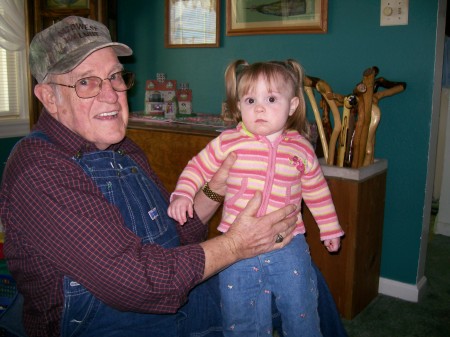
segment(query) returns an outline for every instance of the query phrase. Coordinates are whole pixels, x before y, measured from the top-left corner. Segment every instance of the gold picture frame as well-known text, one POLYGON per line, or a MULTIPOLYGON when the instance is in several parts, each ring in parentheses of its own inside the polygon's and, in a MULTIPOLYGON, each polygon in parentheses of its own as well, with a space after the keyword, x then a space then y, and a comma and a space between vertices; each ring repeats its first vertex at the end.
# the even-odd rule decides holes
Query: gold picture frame
POLYGON ((165 0, 165 14, 166 18, 165 23, 165 48, 196 48, 219 47, 219 29, 220 7, 220 0, 204 0, 200 2, 196 0, 165 0))
POLYGON ((231 0, 227 0, 226 7, 226 24, 227 28, 226 33, 227 36, 244 35, 269 34, 287 34, 310 33, 326 33, 328 28, 327 24, 328 20, 328 0, 231 0))

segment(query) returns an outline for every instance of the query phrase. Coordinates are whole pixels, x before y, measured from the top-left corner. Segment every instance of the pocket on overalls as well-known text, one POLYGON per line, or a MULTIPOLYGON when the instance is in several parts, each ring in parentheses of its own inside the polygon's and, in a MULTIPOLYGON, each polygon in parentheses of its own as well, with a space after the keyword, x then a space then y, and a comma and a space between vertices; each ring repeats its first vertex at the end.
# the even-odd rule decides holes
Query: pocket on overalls
POLYGON ((97 313, 100 303, 86 288, 77 282, 70 279, 69 277, 65 276, 63 281, 64 301, 63 315, 61 321, 61 337, 74 337, 78 336, 84 332, 95 317, 97 313))

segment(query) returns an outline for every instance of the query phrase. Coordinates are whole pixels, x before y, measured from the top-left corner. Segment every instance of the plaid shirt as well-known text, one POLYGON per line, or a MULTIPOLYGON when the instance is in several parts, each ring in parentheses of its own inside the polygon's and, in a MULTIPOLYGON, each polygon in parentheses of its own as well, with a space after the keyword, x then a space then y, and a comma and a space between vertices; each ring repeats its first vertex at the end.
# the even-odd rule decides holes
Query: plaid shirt
MULTIPOLYGON (((125 227, 123 218, 117 208, 107 202, 102 193, 93 182, 71 158, 79 151, 85 152, 96 151, 95 147, 62 125, 44 110, 34 129, 44 131, 50 142, 31 136, 20 143, 9 158, 5 169, 0 195, 0 216, 6 229, 5 252, 9 268, 25 298, 24 323, 29 336, 58 336, 63 305, 62 279, 66 275, 84 286, 99 299, 111 306, 120 310, 153 313, 173 313, 185 302, 189 290, 202 279, 205 260, 203 249, 197 244, 206 237, 206 228, 196 216, 190 223, 178 228, 183 246, 168 250, 153 244, 142 245, 139 238, 125 227)), ((168 199, 168 193, 149 165, 143 152, 126 137, 121 143, 111 146, 111 150, 124 149, 156 183, 164 197, 168 199)))

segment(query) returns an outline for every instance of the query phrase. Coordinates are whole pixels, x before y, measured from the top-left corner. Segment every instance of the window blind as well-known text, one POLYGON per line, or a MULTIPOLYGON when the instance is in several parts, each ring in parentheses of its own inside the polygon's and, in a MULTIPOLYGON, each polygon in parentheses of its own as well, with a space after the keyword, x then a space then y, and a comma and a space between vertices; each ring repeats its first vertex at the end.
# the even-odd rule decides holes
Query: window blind
MULTIPOLYGON (((12 51, 8 51, 0 47, 0 116, 19 117, 20 115, 20 109, 19 96, 20 88, 17 87, 21 80, 18 77, 18 70, 22 67, 19 67, 20 53, 22 52, 12 51)), ((26 96, 21 98, 26 99, 26 96)))
POLYGON ((23 0, 1 0, 0 3, 0 123, 4 123, 5 120, 18 119, 28 120, 28 72, 26 52, 25 23, 25 6, 23 0))

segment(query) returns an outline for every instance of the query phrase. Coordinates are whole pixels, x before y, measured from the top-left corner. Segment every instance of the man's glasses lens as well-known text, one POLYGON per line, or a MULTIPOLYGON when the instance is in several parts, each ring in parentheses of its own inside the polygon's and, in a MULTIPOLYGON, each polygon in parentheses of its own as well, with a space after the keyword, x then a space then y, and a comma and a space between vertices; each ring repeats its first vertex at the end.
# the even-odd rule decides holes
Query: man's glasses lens
POLYGON ((128 90, 133 86, 134 82, 134 73, 129 72, 125 71, 120 71, 103 80, 100 78, 95 76, 83 78, 77 81, 75 85, 75 89, 77 94, 80 98, 89 98, 97 96, 100 93, 102 86, 104 80, 109 80, 113 89, 116 91, 121 92, 128 90))

